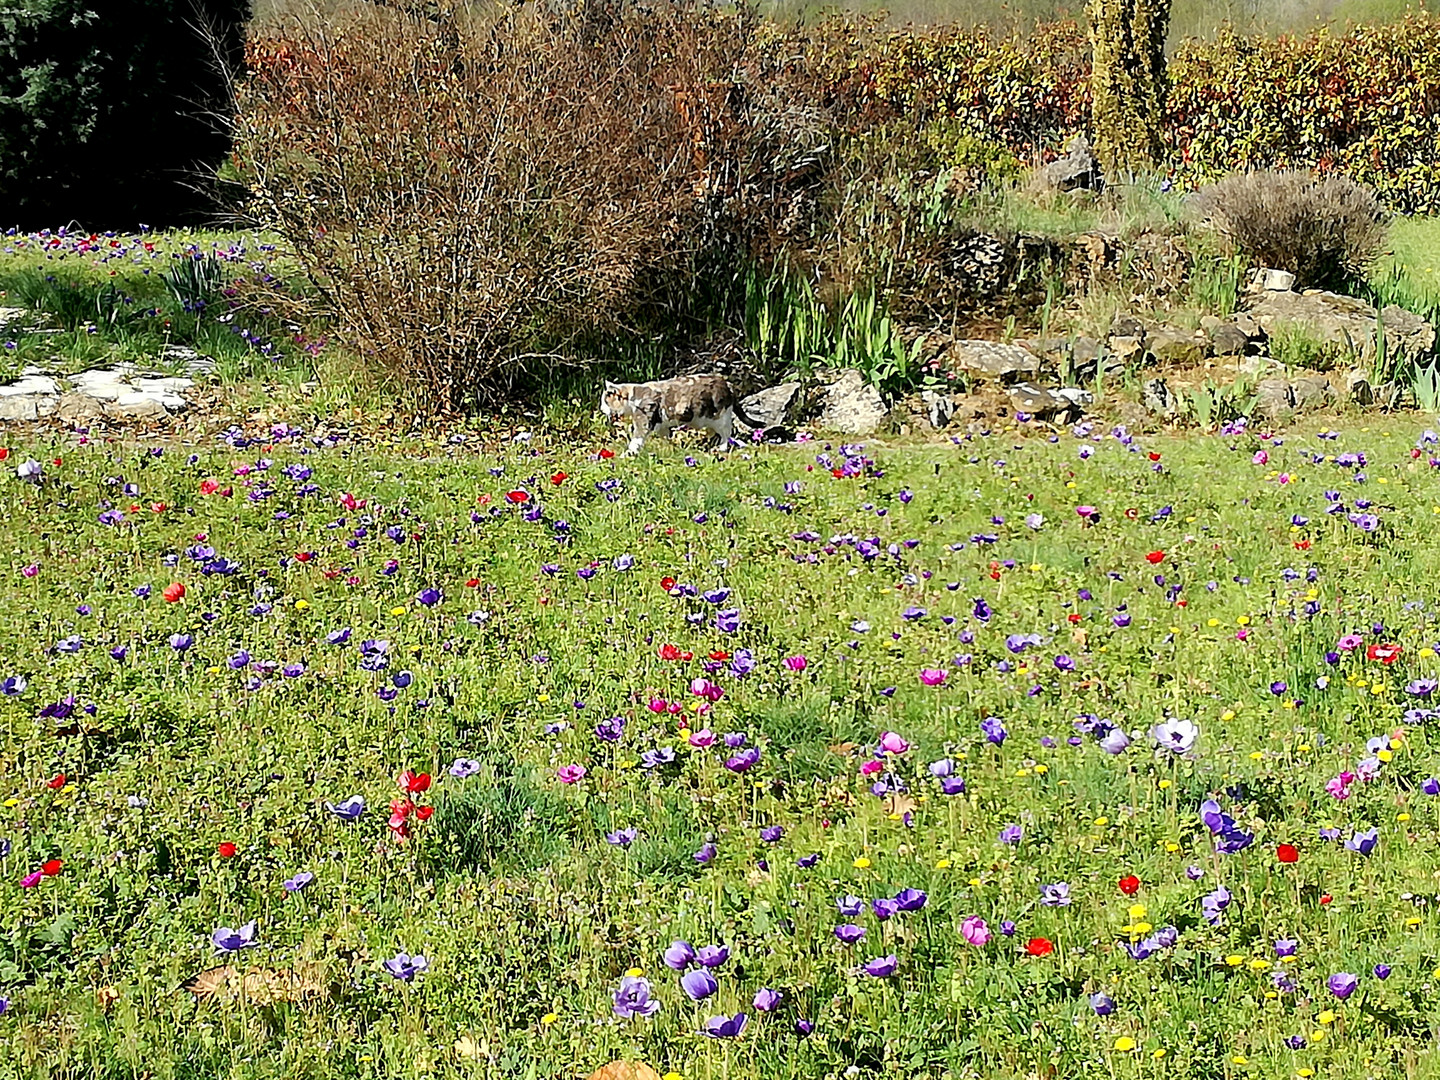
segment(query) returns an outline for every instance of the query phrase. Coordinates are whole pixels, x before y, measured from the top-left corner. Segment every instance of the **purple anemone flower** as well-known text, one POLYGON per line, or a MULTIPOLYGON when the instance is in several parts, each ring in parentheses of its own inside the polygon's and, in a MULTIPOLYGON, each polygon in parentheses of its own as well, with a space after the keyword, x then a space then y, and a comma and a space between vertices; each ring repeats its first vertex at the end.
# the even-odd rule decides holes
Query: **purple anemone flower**
POLYGON ((872 959, 864 964, 863 969, 867 975, 877 978, 886 978, 894 974, 898 966, 898 960, 895 954, 890 954, 886 956, 872 959))
POLYGON ((257 922, 253 920, 238 928, 219 927, 211 934, 211 941, 218 952, 234 952, 257 945, 257 922))
POLYGON ((733 1017, 723 1016, 711 1017, 704 1022, 703 1034, 713 1038, 736 1038, 743 1032, 747 1022, 747 1016, 743 1013, 737 1013, 733 1017))
POLYGON ((1327 987, 1334 996, 1341 1000, 1348 998, 1358 986, 1358 977, 1352 973, 1341 972, 1330 975, 1326 983, 1327 987))
POLYGON ((681 989, 692 1001, 700 1001, 709 997, 718 991, 719 985, 714 976, 707 970, 703 968, 697 968, 689 971, 681 977, 680 982, 681 989))
POLYGON ((653 1016, 659 1009, 659 1002, 653 999, 649 982, 641 977, 624 976, 613 994, 612 1012, 621 1019, 630 1019, 653 1016))
POLYGON ((411 955, 402 951, 384 962, 382 967, 398 981, 409 982, 428 968, 428 959, 422 955, 411 955))

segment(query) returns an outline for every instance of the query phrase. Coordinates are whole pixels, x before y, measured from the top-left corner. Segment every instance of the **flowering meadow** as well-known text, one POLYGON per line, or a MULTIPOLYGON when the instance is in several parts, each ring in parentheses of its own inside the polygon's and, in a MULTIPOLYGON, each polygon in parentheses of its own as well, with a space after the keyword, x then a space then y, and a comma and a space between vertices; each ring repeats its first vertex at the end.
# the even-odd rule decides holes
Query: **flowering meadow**
POLYGON ((1215 436, 1165 440, 1086 423, 1052 436, 1022 427, 907 448, 805 441, 712 454, 660 443, 635 459, 538 433, 481 450, 476 441, 369 443, 294 428, 234 429, 202 445, 15 440, 0 453, 6 632, 0 654, 0 1077, 575 1077, 622 1059, 686 1080, 846 1077, 1435 1077, 1440 760, 1428 735, 1440 713, 1435 534, 1440 518, 1437 435, 1392 417, 1394 426, 1269 436, 1237 422, 1215 436))

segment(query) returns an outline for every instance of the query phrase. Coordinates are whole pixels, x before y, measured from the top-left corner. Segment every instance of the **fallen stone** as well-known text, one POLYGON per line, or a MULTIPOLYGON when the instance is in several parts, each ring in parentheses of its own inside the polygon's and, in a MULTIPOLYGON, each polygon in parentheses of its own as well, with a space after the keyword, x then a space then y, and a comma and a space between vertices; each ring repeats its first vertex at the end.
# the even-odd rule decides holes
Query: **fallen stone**
POLYGON ((1040 387, 1023 381, 1009 388, 1008 395, 1011 406, 1017 414, 1027 414, 1035 419, 1067 422, 1072 416, 1077 417, 1082 411, 1080 406, 1068 396, 1054 390, 1040 387))
POLYGON ((862 374, 854 369, 843 373, 837 381, 824 389, 822 410, 818 419, 818 425, 844 434, 867 435, 877 431, 887 420, 889 412, 878 389, 865 384, 862 374))
POLYGON ((1298 412, 1310 408, 1321 408, 1333 401, 1335 396, 1333 387, 1328 377, 1321 375, 1308 375, 1296 379, 1290 384, 1295 408, 1298 412))
POLYGON ((1097 190, 1104 186, 1100 165, 1084 135, 1078 134, 1070 140, 1063 156, 1037 170, 1032 181, 1034 187, 1039 191, 1062 192, 1080 189, 1097 190))
POLYGON ((1202 362, 1205 356, 1206 344, 1203 335, 1169 326, 1156 327, 1148 336, 1147 345, 1149 353, 1157 362, 1194 365, 1202 362))
POLYGON ((1263 380, 1257 385, 1255 411, 1274 422, 1283 418, 1295 407, 1295 396, 1289 380, 1284 378, 1269 378, 1263 380))
POLYGON ((1238 373, 1254 378, 1277 376, 1286 374, 1286 366, 1269 356, 1235 356, 1217 357, 1217 363, 1235 363, 1238 373))
POLYGON ((18 380, 12 383, 0 386, 0 397, 15 395, 20 396, 37 395, 58 396, 60 392, 59 386, 55 379, 45 375, 37 374, 25 374, 18 380))
POLYGON ((1257 290, 1284 292, 1292 290, 1296 280, 1294 273, 1277 269, 1263 268, 1255 271, 1251 280, 1251 288, 1257 290))
POLYGON ((800 382, 791 382, 761 390, 742 399, 739 403, 738 411, 741 419, 753 427, 766 428, 784 425, 792 422, 803 399, 800 382))
POLYGON ((76 391, 101 401, 115 401, 122 395, 133 390, 128 381, 128 370, 116 369, 98 369, 82 372, 72 377, 70 381, 76 391))
POLYGON ((1210 345, 1213 355, 1243 355, 1249 350, 1250 338, 1237 324, 1228 322, 1221 322, 1207 331, 1210 345))
POLYGON ((37 396, 32 394, 10 394, 0 398, 0 420, 9 420, 32 421, 37 419, 39 415, 37 396))
POLYGON ((123 393, 117 398, 104 406, 105 414, 117 419, 157 420, 166 418, 169 414, 169 410, 164 402, 149 394, 137 391, 123 393))
POLYGON ((955 413, 956 407, 954 400, 950 395, 928 390, 921 393, 921 399, 926 411, 927 418, 932 428, 939 430, 943 429, 949 424, 955 413))
POLYGON ((948 366, 982 378, 993 379, 1002 382, 1013 382, 1024 376, 1037 374, 1040 360, 1032 353, 1018 345, 979 340, 961 340, 953 343, 948 351, 948 366))
POLYGON ((1169 388, 1164 379, 1154 378, 1144 382, 1142 386, 1142 403, 1149 412, 1167 417, 1175 417, 1179 411, 1179 402, 1175 394, 1169 388))
POLYGON ((1360 299, 1327 292, 1308 290, 1302 293, 1263 293, 1250 306, 1247 311, 1268 336, 1274 336, 1278 328, 1301 328, 1313 335, 1332 357, 1347 357, 1361 364, 1370 364, 1377 358, 1377 322, 1383 322, 1385 346, 1388 358, 1424 359, 1435 345, 1436 329, 1420 316, 1393 305, 1385 307, 1377 316, 1374 306, 1360 299))

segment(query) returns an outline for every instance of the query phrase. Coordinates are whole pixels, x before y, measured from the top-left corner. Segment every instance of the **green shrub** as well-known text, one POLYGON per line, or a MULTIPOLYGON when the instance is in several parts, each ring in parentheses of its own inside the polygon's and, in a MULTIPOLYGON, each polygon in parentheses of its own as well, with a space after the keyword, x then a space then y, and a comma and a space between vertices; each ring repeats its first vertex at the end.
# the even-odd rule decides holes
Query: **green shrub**
POLYGON ((35 229, 78 220, 91 229, 182 223, 216 212, 215 174, 228 150, 227 124, 231 100, 228 71, 238 70, 250 0, 107 0, 20 0, 0 12, 0 203, 8 225, 35 229))

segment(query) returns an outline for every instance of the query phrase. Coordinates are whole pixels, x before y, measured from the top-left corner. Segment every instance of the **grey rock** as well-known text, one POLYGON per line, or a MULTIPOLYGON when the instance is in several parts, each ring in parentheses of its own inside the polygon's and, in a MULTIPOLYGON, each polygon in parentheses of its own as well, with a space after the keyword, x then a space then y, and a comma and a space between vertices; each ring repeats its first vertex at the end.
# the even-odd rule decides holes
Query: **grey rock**
POLYGON ((1362 406, 1369 406, 1375 402, 1375 393, 1367 373, 1359 368, 1347 373, 1344 377, 1345 396, 1349 401, 1362 406))
POLYGON ((1176 396, 1169 388, 1164 379, 1154 378, 1144 382, 1142 386, 1142 403, 1149 412, 1168 417, 1173 417, 1179 413, 1179 402, 1176 396))
POLYGON ((753 427, 766 428, 788 424, 794 421, 799 407, 804 402, 799 382, 791 382, 768 388, 749 395, 740 401, 738 411, 741 418, 753 427))
POLYGON ((96 369, 79 373, 69 380, 76 391, 101 401, 113 401, 133 390, 128 381, 129 370, 120 368, 96 369))
POLYGON ((1255 411, 1273 421, 1284 418, 1295 407, 1295 396, 1289 380, 1284 378, 1270 378, 1262 380, 1257 386, 1255 411))
POLYGON ((59 418, 68 422, 86 423, 101 419, 105 416, 103 403, 85 393, 71 392, 61 396, 57 403, 56 414, 59 418))
POLYGON ((1261 268, 1253 273, 1250 285, 1253 290, 1258 290, 1278 292, 1286 292, 1292 290, 1295 283, 1295 275, 1291 272, 1277 269, 1261 268))
POLYGON ((22 396, 35 395, 58 396, 61 390, 55 379, 47 375, 27 373, 13 383, 0 386, 0 397, 15 395, 22 396))
POLYGON ((1287 370, 1284 364, 1266 355, 1248 356, 1222 357, 1218 358, 1221 362, 1235 362, 1238 373, 1254 378, 1286 375, 1287 370))
POLYGON ((119 419, 157 420, 166 418, 169 414, 169 410, 164 402, 152 395, 137 391, 131 391, 122 394, 103 408, 106 415, 119 419))
POLYGON ((1156 327, 1148 336, 1147 345, 1149 354, 1158 362, 1177 364, 1198 364, 1205 358, 1206 344, 1203 335, 1170 326, 1156 327))
POLYGON ((939 430, 948 426, 956 411, 955 402, 950 395, 928 390, 921 393, 921 399, 926 411, 927 417, 932 428, 939 430))
POLYGON ((1131 337, 1139 339, 1143 343, 1148 331, 1145 324, 1135 316, 1124 313, 1118 313, 1112 323, 1110 334, 1111 338, 1120 337, 1131 337))
POLYGON ((1333 401, 1335 397, 1334 389, 1328 378, 1323 375, 1308 375, 1296 379, 1291 383, 1291 387, 1295 410, 1299 411, 1311 408, 1321 408, 1333 401))
POLYGON ((1070 418, 1079 416, 1082 408, 1069 397, 1056 391, 1025 382, 1021 382, 1009 388, 1008 395, 1012 408, 1018 413, 1028 414, 1037 419, 1067 422, 1070 418))
POLYGON ((1004 382, 1013 382, 1025 376, 1037 374, 1040 360, 1034 354, 1018 345, 980 340, 961 340, 953 343, 948 351, 949 365, 975 376, 1004 382))
POLYGON ((844 434, 867 435, 876 431, 886 422, 889 412, 878 389, 866 385, 860 371, 848 370, 834 383, 824 389, 822 410, 818 419, 818 425, 844 434))
POLYGON ((1229 322, 1221 322, 1207 331, 1212 353, 1216 355, 1243 355, 1249 350, 1250 338, 1237 324, 1229 322))
POLYGON ((1085 136, 1076 134, 1067 145, 1065 155, 1037 170, 1033 178, 1033 187, 1043 191, 1062 192, 1080 189, 1098 190, 1104 185, 1100 166, 1085 136))
POLYGON ((1385 307, 1377 316, 1375 308, 1363 300, 1328 292, 1308 290, 1302 293, 1267 292, 1260 295, 1248 308, 1248 313, 1269 337, 1279 329, 1302 329, 1321 342, 1332 357, 1346 357, 1363 365, 1371 364, 1377 356, 1377 322, 1383 321, 1386 350, 1390 358, 1421 359, 1435 346, 1436 329, 1419 316, 1393 305, 1385 307))
POLYGON ((39 417, 38 400, 37 396, 32 394, 13 394, 0 397, 0 420, 10 420, 33 421, 39 417))
POLYGON ((1110 338, 1108 344, 1108 355, 1115 361, 1115 366, 1122 369, 1127 366, 1137 365, 1142 361, 1144 354, 1144 336, 1124 335, 1117 335, 1110 338))

